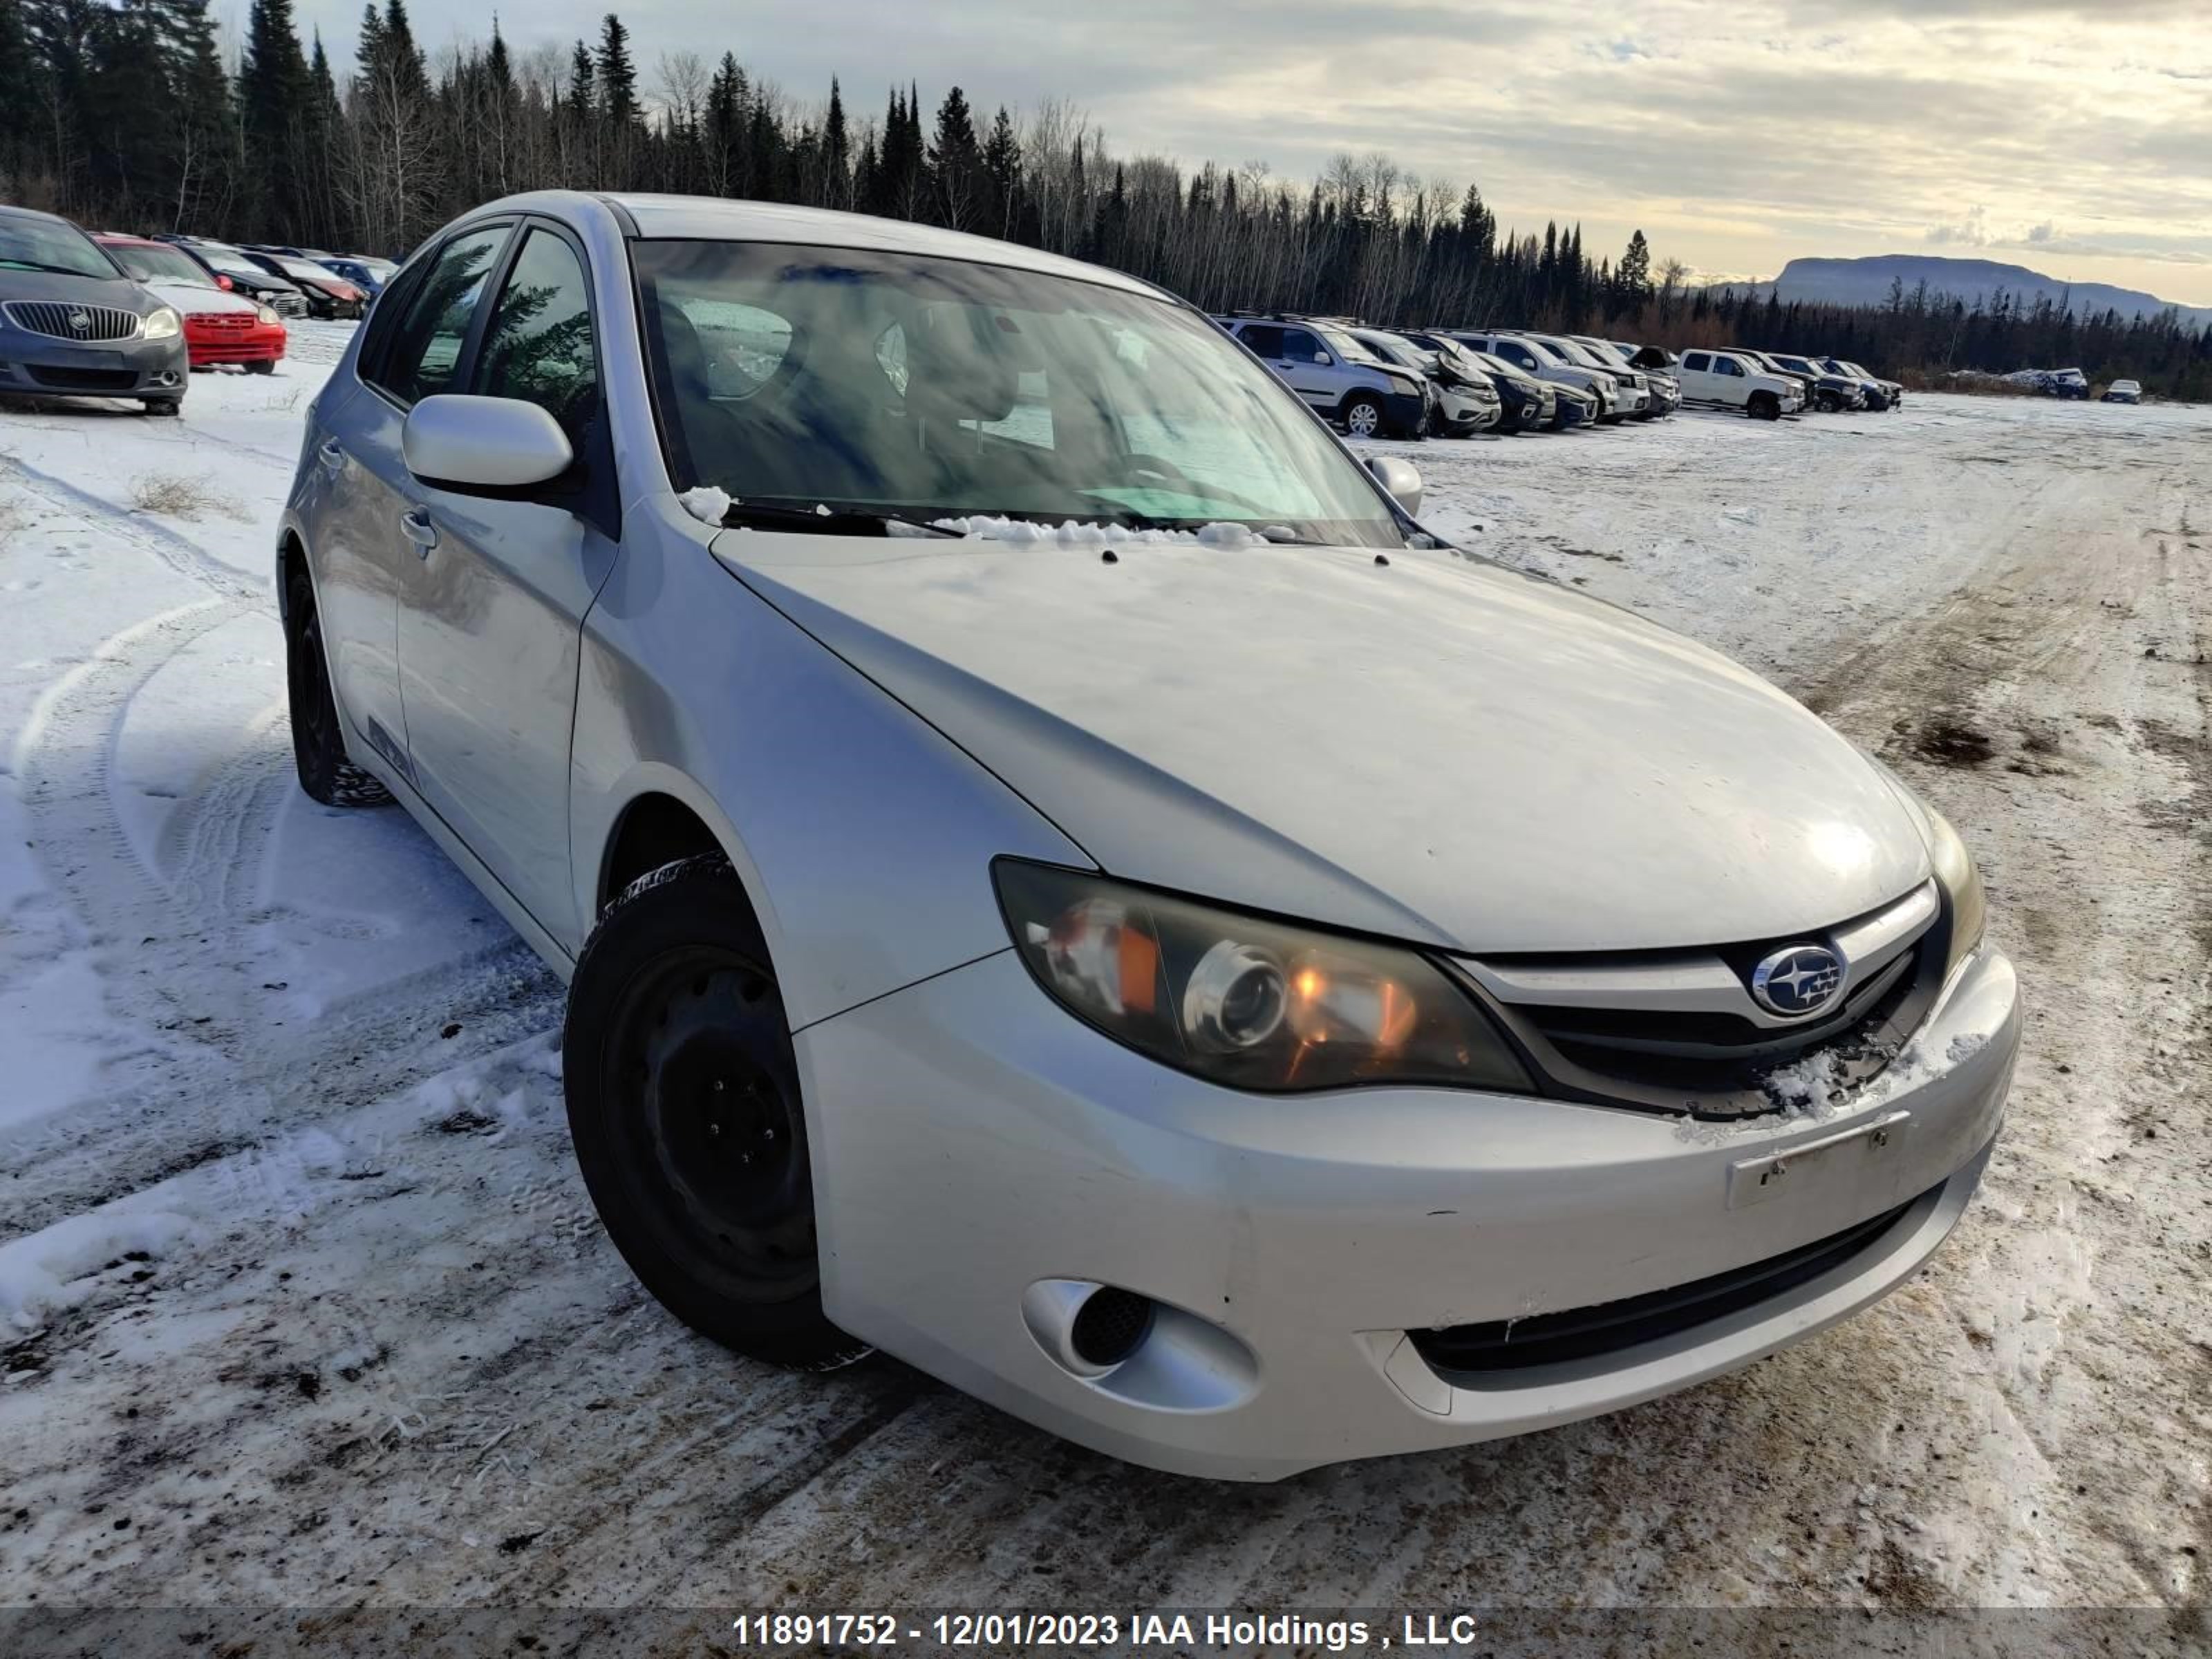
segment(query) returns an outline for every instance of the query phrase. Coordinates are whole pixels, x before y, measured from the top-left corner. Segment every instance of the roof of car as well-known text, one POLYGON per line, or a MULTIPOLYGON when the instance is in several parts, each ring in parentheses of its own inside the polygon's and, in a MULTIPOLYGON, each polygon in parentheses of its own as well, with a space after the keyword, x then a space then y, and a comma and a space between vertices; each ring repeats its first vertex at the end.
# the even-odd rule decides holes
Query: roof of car
POLYGON ((93 240, 104 245, 163 247, 170 245, 155 241, 151 239, 123 233, 103 232, 94 234, 93 240))
POLYGON ((744 240, 868 249, 962 259, 1073 277, 1145 295, 1163 292, 1153 285, 1115 270, 997 240, 901 221, 795 205, 692 196, 631 193, 599 194, 557 191, 521 194, 486 204, 484 210, 508 209, 572 214, 589 203, 611 206, 629 216, 640 239, 744 240))
POLYGON ((31 209, 0 204, 0 216, 33 219, 51 223, 73 226, 73 222, 63 216, 31 209))

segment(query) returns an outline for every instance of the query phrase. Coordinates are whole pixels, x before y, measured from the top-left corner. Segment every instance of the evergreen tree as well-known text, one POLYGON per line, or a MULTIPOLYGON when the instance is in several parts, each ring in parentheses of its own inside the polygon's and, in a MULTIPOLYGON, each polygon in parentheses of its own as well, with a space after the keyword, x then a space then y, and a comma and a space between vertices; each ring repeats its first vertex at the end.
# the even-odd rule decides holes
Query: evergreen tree
POLYGON ((295 28, 291 0, 252 0, 239 81, 240 120, 249 166, 250 207, 281 236, 307 218, 314 196, 306 149, 312 121, 313 90, 311 73, 295 28))
POLYGON ((1617 282, 1624 303, 1629 307, 1638 307, 1650 298, 1652 290, 1650 250, 1644 234, 1638 228, 1632 234, 1618 269, 1617 282))
POLYGON ((599 112, 606 125, 617 131, 625 131, 641 124, 641 112, 636 92, 636 77, 629 47, 629 32, 615 13, 606 14, 595 60, 599 98, 599 112))
POLYGON ((833 76, 820 152, 827 204, 842 209, 852 204, 851 161, 848 126, 838 80, 833 76))
POLYGON ((982 152, 982 167, 988 179, 992 213, 991 233, 1005 240, 1014 237, 1020 216, 1022 150, 1008 110, 1002 105, 998 109, 982 152))
POLYGON ((938 221, 953 229, 969 230, 977 228, 982 210, 985 180, 981 155, 969 109, 962 89, 956 85, 950 90, 937 112, 935 137, 929 151, 929 164, 935 187, 935 201, 938 221))

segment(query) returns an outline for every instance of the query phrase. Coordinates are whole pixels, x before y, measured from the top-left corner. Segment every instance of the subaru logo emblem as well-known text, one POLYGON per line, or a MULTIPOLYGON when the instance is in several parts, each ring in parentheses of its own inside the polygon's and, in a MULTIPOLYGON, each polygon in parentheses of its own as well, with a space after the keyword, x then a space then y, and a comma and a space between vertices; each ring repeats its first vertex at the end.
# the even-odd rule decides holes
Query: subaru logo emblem
POLYGON ((75 331, 81 333, 88 331, 92 325, 92 319, 88 313, 77 309, 70 313, 67 319, 68 325, 75 331))
POLYGON ((1767 956, 1755 966, 1749 985, 1755 1001, 1772 1013, 1791 1018, 1812 1015, 1826 1006, 1841 989, 1844 965, 1833 951, 1818 945, 1802 944, 1785 947, 1767 956))

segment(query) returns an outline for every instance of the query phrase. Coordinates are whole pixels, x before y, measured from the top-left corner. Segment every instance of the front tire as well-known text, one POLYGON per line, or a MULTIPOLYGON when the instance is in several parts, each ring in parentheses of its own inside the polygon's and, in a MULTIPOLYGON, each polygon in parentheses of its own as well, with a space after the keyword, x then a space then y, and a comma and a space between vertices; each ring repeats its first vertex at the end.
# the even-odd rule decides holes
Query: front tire
POLYGON ((1374 438, 1382 435, 1386 422, 1384 411, 1377 400, 1361 394, 1354 394, 1347 398, 1342 407, 1340 417, 1349 435, 1362 438, 1374 438))
POLYGON ((832 1325, 823 1313, 805 1117, 789 1026, 763 939, 738 878, 719 853, 668 863, 632 884, 600 919, 575 967, 563 1037, 563 1079, 572 1137, 587 1189, 612 1242, 646 1290, 687 1325, 734 1351, 775 1364, 827 1370, 864 1357, 871 1349, 832 1325))
POLYGON ((1781 411, 1778 399, 1771 392, 1759 392, 1753 394, 1748 402, 1747 413, 1753 418, 1767 421, 1779 420, 1781 411))
POLYGON ((275 368, 275 360, 265 359, 248 362, 245 366, 246 373, 253 374, 273 374, 275 368))
POLYGON ((181 415, 181 399, 173 398, 146 398, 143 403, 143 412, 148 416, 163 417, 176 417, 181 415))
POLYGON ((288 577, 286 606, 287 680, 296 774, 303 792, 321 805, 362 809, 390 804, 393 797, 379 780, 346 757, 343 729, 329 678, 327 659, 312 584, 303 570, 295 568, 288 577))

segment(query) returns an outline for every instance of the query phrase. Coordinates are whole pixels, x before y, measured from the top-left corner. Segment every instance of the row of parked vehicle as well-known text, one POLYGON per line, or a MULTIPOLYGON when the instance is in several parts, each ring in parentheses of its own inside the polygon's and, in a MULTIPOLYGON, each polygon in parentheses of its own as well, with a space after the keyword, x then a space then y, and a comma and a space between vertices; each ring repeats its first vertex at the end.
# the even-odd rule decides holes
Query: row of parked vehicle
POLYGON ((1297 392, 1355 436, 1470 436, 1484 431, 1522 432, 1662 418, 1686 406, 1738 411, 1755 418, 1777 419, 1809 410, 1893 410, 1901 404, 1903 387, 1845 361, 1729 348, 1673 354, 1656 345, 1528 331, 1372 327, 1354 320, 1284 313, 1233 313, 1214 321, 1265 362, 1297 392))
POLYGON ((109 231, 91 235, 65 218, 24 209, 0 206, 0 393, 100 395, 137 398, 149 414, 179 413, 191 371, 229 365, 258 374, 271 374, 287 348, 287 318, 359 318, 398 267, 369 256, 326 254, 318 250, 235 244, 175 234, 139 236, 109 231))

